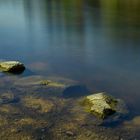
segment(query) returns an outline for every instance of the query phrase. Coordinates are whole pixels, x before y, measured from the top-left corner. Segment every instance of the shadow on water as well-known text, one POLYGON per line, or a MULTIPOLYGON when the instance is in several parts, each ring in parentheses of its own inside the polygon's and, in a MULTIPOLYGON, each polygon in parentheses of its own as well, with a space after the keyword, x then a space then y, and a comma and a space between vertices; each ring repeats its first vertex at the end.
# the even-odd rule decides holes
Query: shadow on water
POLYGON ((74 85, 76 86, 71 86, 67 88, 63 91, 63 97, 66 98, 78 98, 79 97, 88 95, 90 93, 86 86, 82 85, 74 85))
POLYGON ((101 126, 110 128, 114 128, 120 126, 124 121, 128 119, 128 116, 123 117, 125 116, 121 117, 115 120, 111 119, 108 119, 104 121, 99 125, 101 126))
POLYGON ((9 75, 13 76, 11 75, 17 75, 28 76, 35 75, 35 73, 29 69, 24 69, 26 70, 20 71, 8 72, 4 72, 0 71, 0 76, 8 75, 11 76, 9 75))
POLYGON ((23 71, 22 76, 27 76, 36 75, 36 73, 31 70, 27 68, 26 68, 24 72, 23 71))

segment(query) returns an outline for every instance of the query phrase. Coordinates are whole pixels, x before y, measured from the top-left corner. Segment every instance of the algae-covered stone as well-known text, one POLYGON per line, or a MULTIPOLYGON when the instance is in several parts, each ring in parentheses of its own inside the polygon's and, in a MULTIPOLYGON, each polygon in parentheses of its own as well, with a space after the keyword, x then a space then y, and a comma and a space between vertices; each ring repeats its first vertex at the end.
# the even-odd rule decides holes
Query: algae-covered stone
POLYGON ((122 100, 118 99, 116 99, 113 97, 104 93, 96 93, 98 94, 94 94, 87 96, 84 100, 84 102, 83 102, 86 107, 87 110, 92 113, 96 116, 100 118, 104 119, 115 113, 121 113, 119 114, 123 113, 121 114, 125 113, 126 109, 122 108, 124 107, 123 104, 122 100))
POLYGON ((24 64, 20 63, 22 62, 16 61, 3 61, 5 62, 0 62, 0 70, 4 72, 18 73, 19 73, 25 70, 25 68, 24 64))

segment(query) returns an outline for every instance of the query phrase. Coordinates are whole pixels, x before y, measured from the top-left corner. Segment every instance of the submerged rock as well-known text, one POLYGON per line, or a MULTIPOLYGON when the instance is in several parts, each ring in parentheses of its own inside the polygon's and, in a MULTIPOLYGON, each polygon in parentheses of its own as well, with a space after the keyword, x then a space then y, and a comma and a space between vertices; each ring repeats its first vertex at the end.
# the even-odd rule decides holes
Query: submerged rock
POLYGON ((98 94, 93 94, 86 97, 83 102, 83 105, 85 105, 87 110, 92 113, 96 116, 102 119, 108 118, 110 116, 116 113, 121 114, 126 114, 127 112, 127 110, 123 101, 119 99, 116 99, 113 97, 104 93, 96 93, 98 94))
POLYGON ((19 100, 14 94, 10 93, 4 93, 0 95, 0 104, 5 104, 17 102, 19 100))
POLYGON ((46 79, 45 78, 45 77, 37 75, 33 75, 35 76, 29 76, 22 78, 18 79, 14 84, 17 86, 40 86, 38 87, 43 86, 57 88, 65 88, 66 86, 66 84, 61 82, 54 81, 46 79))
POLYGON ((24 63, 23 65, 21 62, 15 61, 3 61, 5 62, 0 62, 0 70, 4 72, 16 73, 20 73, 24 71, 25 69, 24 63))
POLYGON ((52 103, 50 100, 46 100, 44 99, 31 96, 26 96, 28 97, 23 98, 23 105, 28 108, 32 110, 36 111, 40 113, 46 113, 51 111, 54 107, 53 101, 52 103))
POLYGON ((62 88, 66 86, 66 85, 61 83, 50 81, 52 80, 43 80, 39 81, 39 84, 42 85, 47 85, 45 86, 60 88, 58 87, 62 88))
POLYGON ((140 128, 140 116, 138 116, 134 117, 132 120, 126 121, 124 122, 124 126, 127 128, 140 128))

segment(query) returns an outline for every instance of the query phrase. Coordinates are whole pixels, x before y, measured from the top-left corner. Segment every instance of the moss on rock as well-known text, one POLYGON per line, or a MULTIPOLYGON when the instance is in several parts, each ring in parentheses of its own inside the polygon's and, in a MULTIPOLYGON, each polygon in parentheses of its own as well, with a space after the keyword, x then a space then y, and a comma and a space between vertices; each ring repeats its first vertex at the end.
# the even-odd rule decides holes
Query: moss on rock
POLYGON ((25 70, 25 66, 20 62, 16 61, 3 61, 5 62, 0 62, 0 70, 6 72, 15 73, 19 73, 25 70))
POLYGON ((113 97, 105 93, 96 93, 98 94, 93 94, 88 96, 83 100, 82 105, 84 105, 87 111, 91 113, 100 118, 104 119, 117 112, 118 113, 123 113, 121 114, 125 113, 125 110, 121 100, 117 99, 116 99, 113 97))

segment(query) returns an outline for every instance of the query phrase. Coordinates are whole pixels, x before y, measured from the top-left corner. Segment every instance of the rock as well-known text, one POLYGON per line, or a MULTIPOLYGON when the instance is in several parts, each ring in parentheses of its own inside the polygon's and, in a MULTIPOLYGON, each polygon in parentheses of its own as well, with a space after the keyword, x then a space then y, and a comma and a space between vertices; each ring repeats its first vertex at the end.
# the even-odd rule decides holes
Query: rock
POLYGON ((127 111, 127 110, 124 105, 124 102, 123 101, 119 99, 115 99, 115 98, 111 96, 106 94, 107 93, 96 93, 98 94, 93 94, 86 97, 83 102, 83 105, 86 107, 87 111, 91 112, 93 114, 98 117, 102 119, 106 119, 107 118, 115 113, 121 114, 125 114, 127 111))
POLYGON ((4 72, 16 73, 20 73, 24 71, 25 69, 24 63, 23 65, 21 62, 15 61, 3 61, 5 62, 0 62, 0 70, 4 72))

